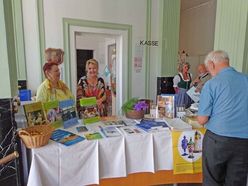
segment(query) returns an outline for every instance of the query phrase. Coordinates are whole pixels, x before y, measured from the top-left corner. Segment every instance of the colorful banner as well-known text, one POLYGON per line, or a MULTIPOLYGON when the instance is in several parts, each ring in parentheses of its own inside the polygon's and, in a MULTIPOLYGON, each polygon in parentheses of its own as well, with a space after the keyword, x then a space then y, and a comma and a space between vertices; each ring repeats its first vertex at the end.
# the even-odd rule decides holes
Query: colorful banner
POLYGON ((172 131, 173 154, 173 170, 174 174, 182 174, 189 173, 193 174, 194 173, 198 173, 202 172, 202 143, 204 135, 206 129, 205 128, 201 128, 201 129, 190 130, 186 131, 172 131))

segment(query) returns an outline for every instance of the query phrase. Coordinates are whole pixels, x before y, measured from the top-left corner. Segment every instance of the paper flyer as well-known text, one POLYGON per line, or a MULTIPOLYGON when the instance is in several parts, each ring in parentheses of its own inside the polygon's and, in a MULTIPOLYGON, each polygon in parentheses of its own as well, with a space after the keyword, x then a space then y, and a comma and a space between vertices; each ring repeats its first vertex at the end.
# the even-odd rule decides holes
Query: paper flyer
POLYGON ((200 99, 200 93, 198 92, 196 92, 196 88, 197 87, 193 86, 187 91, 187 93, 192 100, 196 103, 198 103, 200 99))
POLYGON ((173 173, 176 174, 185 174, 189 173, 191 174, 198 173, 202 172, 202 143, 204 135, 206 129, 205 128, 201 128, 201 129, 192 130, 188 131, 172 131, 173 154, 173 168, 174 166, 173 173))

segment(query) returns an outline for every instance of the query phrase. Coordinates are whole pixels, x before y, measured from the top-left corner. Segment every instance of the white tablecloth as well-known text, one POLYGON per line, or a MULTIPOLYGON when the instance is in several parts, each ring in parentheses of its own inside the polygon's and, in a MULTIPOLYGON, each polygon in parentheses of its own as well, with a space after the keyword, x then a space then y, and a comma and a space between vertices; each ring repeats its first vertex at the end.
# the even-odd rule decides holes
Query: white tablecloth
POLYGON ((172 144, 171 134, 169 130, 155 133, 146 133, 130 135, 126 135, 115 137, 89 141, 85 140, 83 141, 68 147, 58 143, 51 141, 46 146, 32 150, 32 159, 28 182, 28 186, 55 186, 53 185, 64 186, 70 185, 79 186, 91 184, 99 184, 99 180, 103 178, 109 178, 124 177, 131 173, 144 172, 154 172, 158 170, 172 170, 173 167, 172 144))

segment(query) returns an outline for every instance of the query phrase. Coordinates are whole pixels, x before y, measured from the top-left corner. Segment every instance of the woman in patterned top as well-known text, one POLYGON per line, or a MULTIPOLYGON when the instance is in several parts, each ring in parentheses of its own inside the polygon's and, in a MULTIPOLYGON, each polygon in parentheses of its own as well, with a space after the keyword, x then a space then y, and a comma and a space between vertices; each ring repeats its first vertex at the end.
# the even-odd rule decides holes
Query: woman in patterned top
POLYGON ((107 116, 106 107, 106 98, 105 85, 104 80, 100 77, 98 77, 98 64, 97 60, 93 59, 89 59, 86 63, 86 71, 87 75, 82 77, 79 81, 78 84, 77 95, 77 99, 79 99, 83 97, 96 97, 97 101, 98 108, 100 113, 100 116, 107 116))

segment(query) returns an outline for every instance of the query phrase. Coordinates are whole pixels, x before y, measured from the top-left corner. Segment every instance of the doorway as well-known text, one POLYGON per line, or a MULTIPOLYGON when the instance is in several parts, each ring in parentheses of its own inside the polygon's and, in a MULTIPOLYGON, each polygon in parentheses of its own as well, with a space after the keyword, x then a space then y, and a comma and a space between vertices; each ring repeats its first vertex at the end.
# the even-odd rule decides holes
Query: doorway
POLYGON ((120 114, 120 108, 116 106, 121 103, 116 99, 120 99, 122 94, 121 92, 122 88, 122 78, 123 80, 122 73, 122 61, 120 57, 123 51, 123 47, 121 47, 121 41, 122 37, 116 34, 91 33, 87 32, 75 32, 75 40, 76 62, 76 68, 77 74, 73 74, 76 76, 76 86, 78 81, 81 77, 86 75, 85 69, 86 61, 89 59, 93 58, 97 60, 99 65, 98 74, 99 77, 103 78, 105 85, 106 95, 107 99, 107 114, 108 116, 120 114))
MULTIPOLYGON (((107 116, 111 116, 115 114, 115 107, 116 87, 116 56, 116 44, 114 43, 115 44, 108 45, 107 55, 107 64, 106 64, 103 72, 102 73, 102 68, 98 71, 100 72, 99 76, 104 79, 105 84, 106 102, 105 107, 106 105, 107 116)), ((86 64, 87 60, 94 58, 98 59, 96 58, 99 56, 94 56, 94 50, 78 49, 76 49, 77 63, 77 82, 79 82, 80 78, 81 78, 87 75, 86 70, 86 64)))
POLYGON ((72 72, 77 72, 77 64, 76 60, 77 56, 76 49, 93 50, 93 58, 98 57, 96 58, 99 62, 99 69, 102 70, 99 74, 104 72, 105 67, 107 63, 107 55, 102 55, 103 53, 107 54, 107 45, 114 44, 106 41, 104 43, 100 42, 98 43, 103 45, 101 47, 99 46, 95 48, 92 44, 92 39, 88 38, 87 42, 82 40, 79 36, 82 38, 87 38, 90 34, 94 39, 98 38, 97 36, 111 37, 115 41, 116 45, 116 84, 117 88, 116 91, 115 104, 113 109, 112 107, 113 115, 121 115, 121 108, 123 101, 127 100, 130 96, 131 92, 131 86, 130 82, 132 77, 131 72, 129 69, 131 64, 131 53, 132 49, 131 40, 131 26, 127 25, 121 25, 111 24, 106 27, 106 23, 93 22, 92 21, 90 25, 88 21, 80 20, 75 26, 75 22, 72 23, 71 19, 69 20, 65 19, 64 23, 65 41, 70 41, 67 43, 65 43, 65 52, 68 52, 69 55, 65 56, 65 61, 69 61, 65 65, 65 77, 69 84, 74 95, 76 95, 77 85, 77 74, 72 72))

